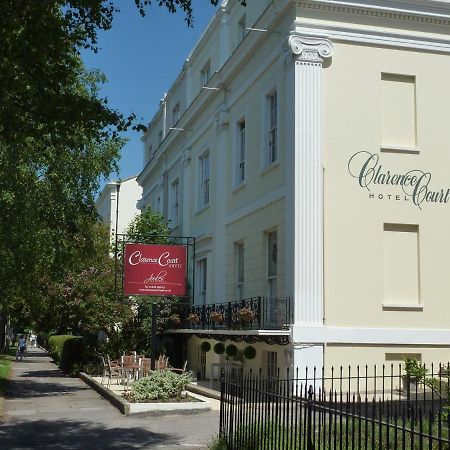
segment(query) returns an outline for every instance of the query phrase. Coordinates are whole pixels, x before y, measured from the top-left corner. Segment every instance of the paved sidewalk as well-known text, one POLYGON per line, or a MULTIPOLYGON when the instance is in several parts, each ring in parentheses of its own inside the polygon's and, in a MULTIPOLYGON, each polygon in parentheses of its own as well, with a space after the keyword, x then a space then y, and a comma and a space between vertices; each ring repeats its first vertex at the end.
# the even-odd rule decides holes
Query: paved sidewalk
POLYGON ((77 378, 65 377, 42 349, 30 349, 25 360, 13 363, 13 380, 9 383, 4 404, 4 422, 0 424, 0 446, 1 450, 48 449, 77 449, 81 450, 110 449, 183 449, 187 450, 206 449, 213 436, 217 434, 219 418, 218 411, 193 415, 151 416, 152 415, 123 416, 111 405, 77 378))

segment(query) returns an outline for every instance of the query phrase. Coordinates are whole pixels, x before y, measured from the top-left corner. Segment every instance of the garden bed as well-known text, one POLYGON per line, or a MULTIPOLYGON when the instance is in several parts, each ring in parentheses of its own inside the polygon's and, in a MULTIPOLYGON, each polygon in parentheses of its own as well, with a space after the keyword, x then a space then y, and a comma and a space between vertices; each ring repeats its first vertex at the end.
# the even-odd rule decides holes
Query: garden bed
POLYGON ((189 393, 189 397, 194 400, 184 401, 174 401, 135 403, 129 401, 122 395, 117 394, 90 376, 85 373, 80 372, 79 376, 84 382, 110 402, 114 406, 124 415, 143 413, 153 414, 157 415, 162 414, 192 414, 205 412, 211 410, 212 406, 212 401, 198 394, 193 393, 189 393))

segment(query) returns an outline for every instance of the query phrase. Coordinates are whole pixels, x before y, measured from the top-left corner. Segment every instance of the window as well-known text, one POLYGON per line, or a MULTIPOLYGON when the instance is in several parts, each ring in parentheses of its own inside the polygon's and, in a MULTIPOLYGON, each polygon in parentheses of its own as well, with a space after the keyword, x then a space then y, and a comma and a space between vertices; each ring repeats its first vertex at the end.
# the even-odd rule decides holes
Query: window
POLYGON ((177 226, 179 222, 179 179, 177 179, 171 183, 170 200, 170 221, 172 226, 177 226))
POLYGON ((278 363, 277 352, 275 352, 267 351, 266 366, 267 364, 267 377, 270 379, 277 378, 278 376, 278 363))
POLYGON ((277 135, 277 92, 275 91, 267 96, 267 137, 267 165, 270 165, 276 162, 278 158, 277 135))
POLYGON ((197 261, 198 284, 198 303, 202 305, 206 304, 207 279, 207 259, 205 258, 197 261))
POLYGON ((173 107, 172 114, 172 123, 174 127, 179 120, 180 118, 180 105, 178 102, 174 108, 173 107))
POLYGON ((162 211, 162 204, 161 197, 162 196, 158 195, 155 200, 155 205, 154 209, 156 213, 161 213, 162 211))
POLYGON ((162 129, 160 132, 159 130, 158 136, 158 140, 159 144, 161 144, 163 140, 163 134, 162 129))
POLYGON ((199 179, 200 183, 199 188, 199 209, 206 207, 209 203, 209 191, 210 171, 209 152, 205 152, 199 159, 199 179))
POLYGON ((208 61, 205 65, 201 71, 201 85, 206 87, 211 77, 210 61, 208 61))
POLYGON ((153 156, 153 150, 152 145, 149 145, 148 148, 147 153, 147 157, 146 161, 149 161, 153 156))
POLYGON ((238 300, 242 300, 244 297, 244 243, 236 243, 236 257, 237 279, 237 294, 238 300))
POLYGON ((246 27, 246 17, 244 14, 239 21, 238 24, 238 43, 240 43, 244 38, 247 32, 246 27))
POLYGON ((237 174, 236 179, 237 183, 235 184, 239 185, 245 181, 245 169, 246 147, 246 123, 244 119, 237 123, 237 174))
POLYGON ((267 252, 268 260, 267 269, 268 267, 267 276, 267 294, 269 298, 275 298, 277 294, 277 257, 278 259, 277 251, 278 253, 277 244, 277 231, 272 231, 267 234, 267 252))

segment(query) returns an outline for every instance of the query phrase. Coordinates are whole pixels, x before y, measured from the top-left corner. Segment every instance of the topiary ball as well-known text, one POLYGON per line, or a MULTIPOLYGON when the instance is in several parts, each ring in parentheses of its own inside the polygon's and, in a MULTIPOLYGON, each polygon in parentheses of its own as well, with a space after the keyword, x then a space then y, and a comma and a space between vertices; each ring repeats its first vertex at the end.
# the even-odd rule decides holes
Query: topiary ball
POLYGON ((250 360, 255 358, 256 354, 257 353, 255 348, 252 346, 247 346, 244 350, 243 355, 245 358, 250 360))
POLYGON ((220 355, 224 353, 225 349, 225 345, 221 342, 219 342, 214 345, 214 351, 215 353, 220 355))
POLYGON ((201 346, 201 350, 204 352, 209 352, 211 348, 211 344, 209 342, 205 341, 203 342, 202 342, 201 346))
POLYGON ((231 344, 227 346, 225 351, 226 351, 227 356, 232 357, 233 357, 237 354, 238 350, 236 346, 233 344, 231 344))

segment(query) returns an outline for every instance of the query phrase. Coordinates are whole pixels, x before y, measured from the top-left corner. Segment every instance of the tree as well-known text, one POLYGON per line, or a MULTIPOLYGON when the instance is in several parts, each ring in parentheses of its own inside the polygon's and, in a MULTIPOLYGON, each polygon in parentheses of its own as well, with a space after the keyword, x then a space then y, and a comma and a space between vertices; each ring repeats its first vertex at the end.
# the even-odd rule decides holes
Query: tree
MULTIPOLYGON (((100 30, 110 30, 120 2, 96 0, 3 0, 1 4, 0 25, 0 185, 0 308, 0 350, 4 341, 2 324, 12 308, 26 316, 42 298, 41 283, 46 276, 56 282, 64 279, 68 267, 76 267, 78 254, 73 245, 83 228, 96 220, 94 198, 101 180, 117 170, 117 163, 123 141, 120 136, 121 132, 131 127, 137 131, 145 130, 145 126, 136 122, 134 114, 126 117, 108 105, 107 99, 99 97, 99 85, 106 80, 98 71, 86 71, 80 57, 80 49, 97 50, 97 36, 100 30)), ((192 13, 191 0, 158 0, 157 4, 175 13, 178 7, 185 13, 188 24, 192 26, 192 13)), ((141 15, 153 3, 148 0, 134 0, 141 15)), ((213 5, 218 0, 210 0, 213 5)))

